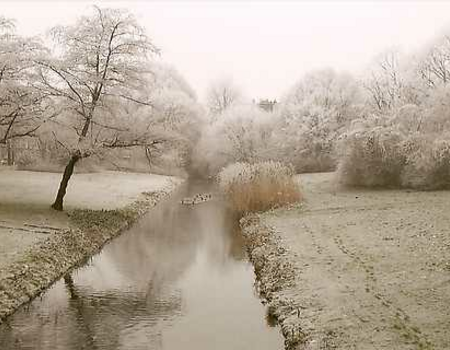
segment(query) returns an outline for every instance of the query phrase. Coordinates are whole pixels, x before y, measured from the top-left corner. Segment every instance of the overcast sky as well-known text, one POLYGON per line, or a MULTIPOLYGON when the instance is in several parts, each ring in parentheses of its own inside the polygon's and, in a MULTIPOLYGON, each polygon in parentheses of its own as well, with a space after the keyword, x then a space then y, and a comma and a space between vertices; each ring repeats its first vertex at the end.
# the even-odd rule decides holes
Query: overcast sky
POLYGON ((314 69, 328 67, 347 70, 358 73, 371 62, 375 56, 387 48, 397 46, 408 52, 414 52, 445 28, 450 26, 450 2, 410 1, 352 1, 348 2, 338 1, 243 2, 233 1, 222 2, 208 1, 193 2, 119 1, 108 2, 104 1, 89 2, 77 1, 0 1, 0 14, 17 19, 19 32, 29 35, 43 33, 53 25, 72 22, 75 17, 88 9, 91 4, 114 7, 125 7, 134 12, 155 42, 162 50, 163 59, 175 65, 202 97, 210 81, 224 76, 231 77, 250 96, 256 98, 277 98, 306 72, 314 69))

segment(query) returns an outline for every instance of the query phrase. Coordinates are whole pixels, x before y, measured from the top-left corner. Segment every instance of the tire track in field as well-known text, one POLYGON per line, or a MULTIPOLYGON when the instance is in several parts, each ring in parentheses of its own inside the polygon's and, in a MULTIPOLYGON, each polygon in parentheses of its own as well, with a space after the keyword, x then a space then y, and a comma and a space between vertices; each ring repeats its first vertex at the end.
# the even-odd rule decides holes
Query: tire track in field
POLYGON ((405 340, 414 344, 418 350, 429 349, 433 349, 432 344, 426 339, 424 335, 418 327, 414 325, 409 315, 384 294, 378 290, 377 283, 377 278, 372 265, 365 260, 362 254, 357 252, 355 248, 352 249, 347 245, 339 234, 335 234, 334 241, 339 250, 353 261, 365 274, 365 291, 373 296, 379 303, 390 315, 391 323, 391 327, 399 332, 405 340))

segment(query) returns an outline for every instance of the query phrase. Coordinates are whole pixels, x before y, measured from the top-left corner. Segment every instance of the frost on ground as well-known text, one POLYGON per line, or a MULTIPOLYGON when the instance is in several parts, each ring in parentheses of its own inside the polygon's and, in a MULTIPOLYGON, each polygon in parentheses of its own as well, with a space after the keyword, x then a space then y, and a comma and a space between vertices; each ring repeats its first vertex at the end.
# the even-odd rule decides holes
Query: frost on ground
MULTIPOLYGON (((67 214, 58 212, 50 208, 59 185, 61 174, 22 171, 2 170, 0 174, 0 237, 2 244, 0 248, 0 267, 5 264, 33 244, 43 239, 56 230, 71 228, 67 214)), ((179 184, 179 179, 172 177, 149 174, 137 174, 114 172, 104 172, 89 174, 74 174, 69 185, 65 201, 67 212, 74 209, 109 210, 121 208, 131 204, 144 192, 154 192, 169 189, 174 185, 179 184)))
POLYGON ((447 231, 450 226, 450 192, 344 190, 334 186, 332 174, 301 175, 301 180, 306 202, 298 206, 247 217, 242 223, 249 251, 257 273, 261 290, 268 300, 269 311, 279 319, 288 349, 384 349, 388 350, 430 349, 439 350, 450 349, 450 258, 450 236, 447 231))
POLYGON ((56 184, 56 174, 24 172, 2 171, 0 175, 0 191, 2 195, 0 205, 0 238, 2 243, 0 250, 0 321, 24 303, 28 301, 46 288, 56 279, 81 262, 94 254, 110 239, 126 228, 148 209, 155 205, 164 197, 181 184, 181 180, 173 177, 139 174, 111 173, 102 173, 74 176, 67 197, 67 212, 57 212, 49 207, 53 198, 51 188, 56 184))
MULTIPOLYGON (((122 207, 135 201, 137 196, 143 192, 155 191, 170 185, 174 178, 160 175, 113 172, 100 172, 102 173, 75 174, 70 181, 65 199, 65 208, 106 209, 114 209, 122 207)), ((5 170, 0 172, 1 204, 32 204, 46 207, 52 204, 60 183, 62 175, 58 173, 52 173, 21 171, 5 170)))

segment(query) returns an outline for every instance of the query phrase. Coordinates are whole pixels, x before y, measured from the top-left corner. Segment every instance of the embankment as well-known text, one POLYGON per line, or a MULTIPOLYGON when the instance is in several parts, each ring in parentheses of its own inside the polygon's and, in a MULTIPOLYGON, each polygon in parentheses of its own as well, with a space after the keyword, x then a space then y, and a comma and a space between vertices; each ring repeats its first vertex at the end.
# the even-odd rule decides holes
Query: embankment
POLYGON ((240 221, 245 243, 249 257, 254 266, 259 292, 267 304, 268 312, 269 317, 276 319, 281 328, 282 333, 285 339, 285 348, 289 350, 293 349, 304 340, 305 336, 301 328, 299 320, 301 305, 298 305, 294 299, 289 298, 289 290, 296 289, 296 276, 298 273, 297 269, 293 263, 295 259, 295 254, 289 250, 287 246, 281 242, 281 238, 274 232, 272 228, 264 224, 258 214, 253 214, 244 218, 240 221))

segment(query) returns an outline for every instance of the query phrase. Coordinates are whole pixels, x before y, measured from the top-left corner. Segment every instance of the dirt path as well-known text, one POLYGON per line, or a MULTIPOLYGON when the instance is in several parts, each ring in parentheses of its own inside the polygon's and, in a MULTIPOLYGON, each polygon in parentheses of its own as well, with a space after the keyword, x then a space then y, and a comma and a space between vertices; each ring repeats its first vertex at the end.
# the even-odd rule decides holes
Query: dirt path
MULTIPOLYGON (((258 227, 274 236, 276 244, 283 250, 276 259, 286 259, 293 267, 291 284, 282 283, 278 288, 271 288, 269 298, 275 313, 282 316, 282 325, 292 330, 300 330, 301 342, 287 341, 300 349, 371 349, 385 350, 428 349, 450 350, 450 192, 341 190, 334 186, 331 173, 300 176, 305 195, 304 205, 286 210, 278 210, 259 216, 258 227)), ((261 276, 274 283, 278 280, 276 276, 270 276, 270 268, 261 276)), ((288 331, 284 336, 291 337, 288 331)))

